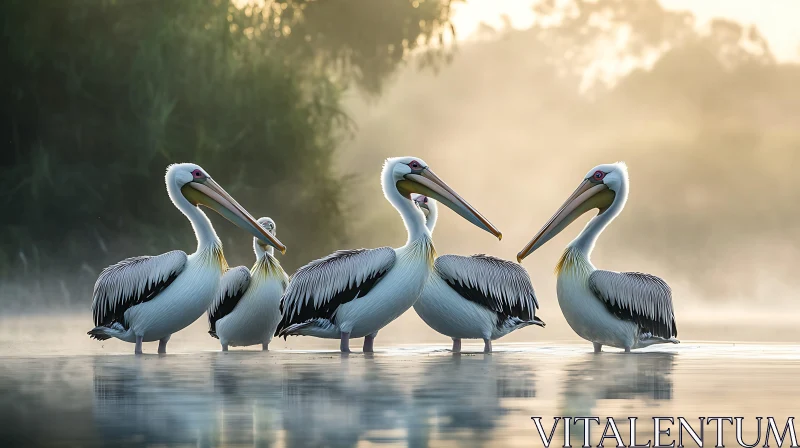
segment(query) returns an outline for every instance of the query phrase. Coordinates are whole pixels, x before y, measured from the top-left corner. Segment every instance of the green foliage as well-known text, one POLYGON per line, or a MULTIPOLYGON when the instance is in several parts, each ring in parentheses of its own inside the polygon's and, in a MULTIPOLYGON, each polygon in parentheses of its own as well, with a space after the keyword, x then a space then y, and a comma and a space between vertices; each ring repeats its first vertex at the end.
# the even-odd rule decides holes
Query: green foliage
MULTIPOLYGON (((193 251, 193 236, 187 221, 170 205, 162 181, 167 164, 186 161, 199 163, 256 217, 267 215, 277 220, 280 238, 290 247, 284 262, 288 270, 336 247, 345 235, 341 197, 343 185, 333 172, 335 148, 354 128, 340 107, 341 96, 352 80, 376 95, 383 81, 410 51, 439 33, 447 23, 448 5, 440 1, 412 2, 407 0, 271 1, 237 5, 225 0, 8 0, 0 6, 3 48, 8 49, 0 76, 0 143, 3 147, 0 233, 0 279, 6 287, 0 295, 8 297, 11 283, 51 282, 29 295, 78 293, 83 304, 99 269, 122 258, 176 248, 193 251)), ((231 264, 251 264, 249 237, 213 215, 231 264)))

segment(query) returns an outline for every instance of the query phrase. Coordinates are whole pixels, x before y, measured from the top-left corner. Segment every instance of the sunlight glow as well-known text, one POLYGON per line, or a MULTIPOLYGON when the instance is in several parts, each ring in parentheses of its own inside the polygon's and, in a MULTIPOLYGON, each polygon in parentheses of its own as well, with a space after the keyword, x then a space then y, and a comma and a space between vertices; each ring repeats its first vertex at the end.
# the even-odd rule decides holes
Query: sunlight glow
MULTIPOLYGON (((698 26, 705 27, 712 18, 723 18, 733 20, 745 25, 755 25, 768 41, 778 61, 800 60, 800 28, 796 24, 796 17, 800 16, 800 2, 793 0, 773 0, 769 2, 758 2, 750 0, 661 0, 661 5, 670 10, 688 10, 696 16, 698 26)), ((452 19, 457 31, 459 41, 473 38, 480 29, 482 23, 499 30, 508 25, 516 29, 523 29, 532 25, 535 19, 532 9, 535 0, 469 0, 464 3, 457 3, 453 5, 454 14, 452 19)))

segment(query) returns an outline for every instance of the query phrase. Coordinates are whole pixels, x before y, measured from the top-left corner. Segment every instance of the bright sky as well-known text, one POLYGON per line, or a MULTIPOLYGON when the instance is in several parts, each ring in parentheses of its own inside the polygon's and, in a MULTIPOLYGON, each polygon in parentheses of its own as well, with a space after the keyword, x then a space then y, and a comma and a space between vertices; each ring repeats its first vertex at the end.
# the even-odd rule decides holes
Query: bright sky
MULTIPOLYGON (((800 60, 800 26, 797 21, 800 16, 800 0, 660 0, 667 9, 688 10, 695 15, 700 26, 717 17, 731 19, 744 24, 754 24, 768 40, 772 51, 779 60, 800 60)), ((521 28, 529 26, 533 21, 531 6, 535 0, 467 0, 467 2, 454 4, 453 22, 461 40, 470 36, 477 28, 482 21, 494 27, 502 26, 501 15, 508 15, 514 27, 521 28)))

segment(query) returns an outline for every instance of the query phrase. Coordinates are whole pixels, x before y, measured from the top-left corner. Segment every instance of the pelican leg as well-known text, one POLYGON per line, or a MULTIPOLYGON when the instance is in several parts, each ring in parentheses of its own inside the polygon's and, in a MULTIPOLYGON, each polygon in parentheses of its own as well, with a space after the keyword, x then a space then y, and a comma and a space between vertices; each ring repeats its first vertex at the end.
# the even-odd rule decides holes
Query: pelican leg
POLYGON ((350 333, 348 332, 341 332, 340 335, 341 340, 340 341, 340 351, 343 353, 350 353, 349 342, 350 337, 350 333))
POLYGON ((269 351, 269 342, 267 341, 262 343, 262 351, 269 351))
POLYGON ((624 350, 625 353, 629 353, 631 352, 631 348, 630 347, 626 347, 624 350))
POLYGON ((228 350, 228 344, 221 344, 221 349, 223 352, 227 352, 228 350))
POLYGON ((602 350, 602 344, 601 344, 594 342, 593 343, 594 353, 600 353, 602 350))
POLYGON ((492 344, 491 339, 487 339, 489 338, 485 339, 484 338, 485 345, 484 349, 484 353, 492 353, 492 344))
POLYGON ((158 353, 161 354, 166 354, 166 347, 171 335, 169 335, 159 340, 158 353))
POLYGON ((364 341, 363 350, 364 353, 373 353, 374 351, 374 340, 376 336, 376 334, 373 334, 366 336, 364 341))
POLYGON ((142 350, 142 345, 143 337, 141 336, 136 336, 135 349, 135 354, 139 355, 143 353, 142 350))
POLYGON ((460 353, 461 351, 461 338, 452 338, 453 342, 452 349, 451 351, 454 353, 460 353))

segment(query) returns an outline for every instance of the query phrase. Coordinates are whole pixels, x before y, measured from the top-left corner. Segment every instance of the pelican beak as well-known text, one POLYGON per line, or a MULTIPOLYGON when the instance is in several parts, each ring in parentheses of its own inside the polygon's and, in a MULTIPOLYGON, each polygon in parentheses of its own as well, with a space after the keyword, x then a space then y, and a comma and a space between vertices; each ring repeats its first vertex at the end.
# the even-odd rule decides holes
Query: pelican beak
POLYGON ((435 199, 478 227, 494 235, 501 241, 502 233, 482 215, 428 168, 426 167, 421 170, 406 174, 403 179, 397 182, 396 186, 399 192, 411 200, 411 193, 417 193, 435 199))
POLYGON ((595 183, 587 179, 583 181, 567 200, 524 248, 517 254, 517 261, 520 262, 529 255, 559 233, 581 215, 592 209, 598 208, 602 214, 614 201, 615 193, 603 183, 595 183))
POLYGON ((190 182, 184 185, 181 189, 182 194, 195 206, 203 205, 215 211, 237 226, 253 235, 263 243, 273 246, 284 254, 287 248, 274 236, 261 226, 257 222, 247 211, 218 184, 211 177, 199 182, 190 182))

